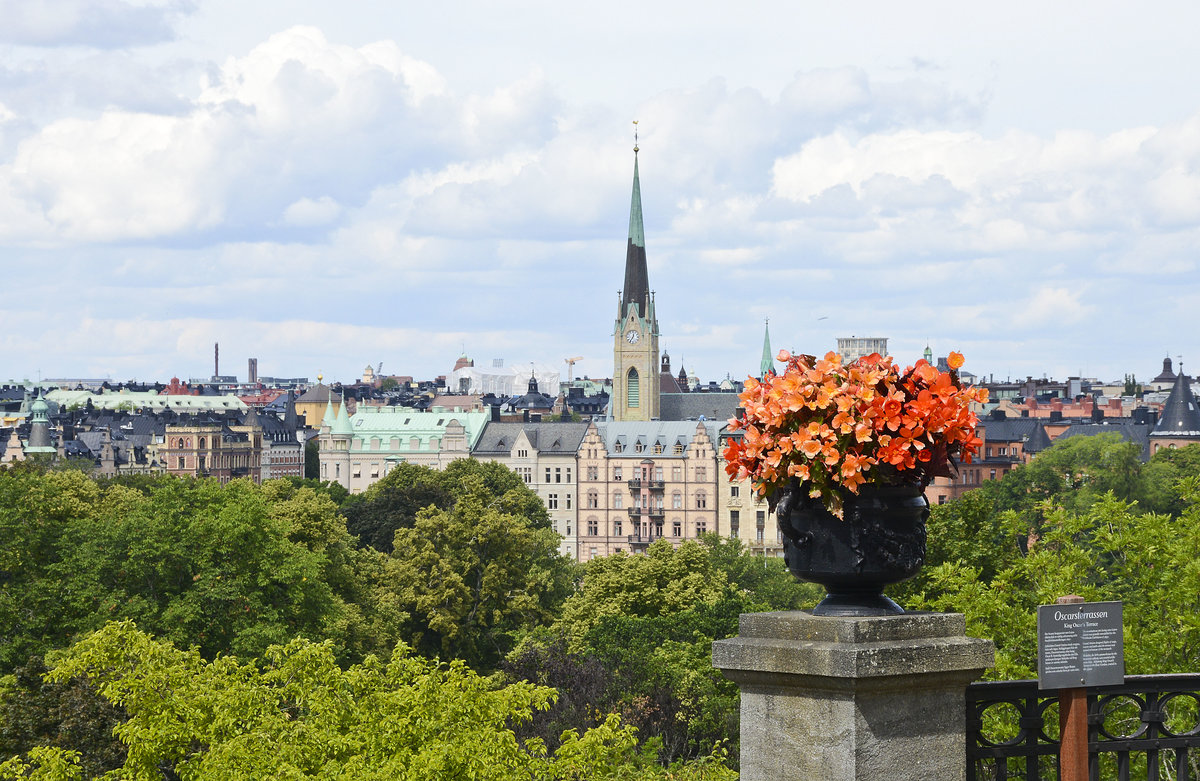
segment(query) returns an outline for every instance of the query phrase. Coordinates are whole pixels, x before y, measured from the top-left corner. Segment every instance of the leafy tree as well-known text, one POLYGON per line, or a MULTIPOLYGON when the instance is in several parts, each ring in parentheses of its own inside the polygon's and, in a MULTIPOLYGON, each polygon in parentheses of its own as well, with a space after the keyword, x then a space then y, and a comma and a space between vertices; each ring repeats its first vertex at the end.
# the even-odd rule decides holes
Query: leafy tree
POLYGON ((418 512, 412 526, 396 529, 394 551, 387 563, 386 574, 403 609, 410 615, 407 638, 423 653, 467 660, 471 664, 489 669, 514 647, 518 638, 535 627, 550 622, 571 589, 571 563, 558 553, 559 536, 545 523, 545 513, 540 501, 519 479, 489 463, 471 467, 455 461, 445 479, 455 485, 454 502, 448 510, 432 505, 418 512), (536 515, 539 522, 530 522, 530 515, 536 515))
POLYGON ((41 657, 34 657, 10 675, 0 679, 0 757, 9 757, 43 747, 53 747, 78 750, 78 770, 90 778, 121 766, 125 760, 125 747, 113 735, 113 728, 126 719, 124 711, 100 697, 87 679, 79 678, 53 682, 43 679, 47 670, 41 657))
POLYGON ((393 390, 399 387, 399 382, 393 377, 385 377, 381 382, 379 387, 381 391, 388 391, 393 390))
POLYGON ((258 486, 239 480, 224 486, 210 480, 166 480, 152 487, 149 495, 117 484, 104 489, 78 472, 6 473, 0 476, 0 536, 8 543, 0 549, 0 672, 7 671, 114 618, 131 617, 183 645, 196 644, 206 656, 222 653, 251 654, 298 634, 326 637, 342 607, 326 580, 330 551, 291 541, 292 527, 258 486))
MULTIPOLYGON (((524 720, 553 701, 553 690, 520 682, 497 689, 460 662, 445 665, 410 655, 401 645, 386 666, 372 657, 344 671, 337 666, 330 646, 297 640, 270 648, 260 664, 244 664, 228 656, 206 662, 196 651, 180 651, 137 630, 129 621, 109 625, 84 640, 63 657, 51 675, 55 681, 87 676, 106 699, 127 709, 130 719, 115 730, 128 749, 123 772, 129 778, 158 778, 164 773, 186 778, 404 779, 433 778, 550 780, 555 779, 730 779, 732 774, 713 759, 666 769, 656 764, 653 746, 638 749, 633 731, 613 716, 583 735, 567 733, 552 756, 539 740, 520 743, 507 725, 524 720)), ((27 771, 46 774, 47 767, 68 777, 75 754, 45 748, 25 760, 15 759, 0 766, 0 778, 20 778, 27 771)))
POLYGON ((965 612, 970 634, 993 639, 997 646, 997 665, 989 676, 1000 679, 1034 677, 1036 668, 1036 607, 1073 592, 1090 601, 1120 601, 1124 603, 1126 669, 1130 674, 1191 671, 1200 666, 1200 614, 1179 607, 1191 603, 1200 586, 1200 566, 1194 553, 1200 546, 1200 479, 1191 476, 1180 482, 1181 499, 1187 506, 1179 518, 1144 512, 1110 494, 1092 503, 1084 513, 1047 506, 1039 529, 1028 537, 1026 548, 986 579, 980 568, 961 562, 945 562, 927 571, 924 591, 907 603, 910 608, 965 612))
POLYGON ((699 603, 717 601, 728 583, 726 574, 714 566, 708 549, 697 542, 685 541, 676 549, 666 540, 660 539, 648 547, 644 555, 634 556, 622 552, 589 561, 581 588, 566 601, 556 627, 566 635, 574 649, 578 649, 589 631, 605 616, 648 617, 667 615, 686 610, 699 603))
POLYGON ((343 508, 347 528, 364 544, 386 553, 392 552, 394 535, 398 529, 414 527, 418 513, 431 505, 442 510, 451 510, 460 496, 468 491, 468 481, 481 481, 484 490, 493 497, 505 496, 512 511, 524 517, 529 524, 538 528, 550 528, 549 517, 541 500, 515 473, 500 464, 469 459, 459 459, 450 463, 443 471, 405 462, 393 467, 384 478, 373 485, 362 495, 351 498, 343 508))

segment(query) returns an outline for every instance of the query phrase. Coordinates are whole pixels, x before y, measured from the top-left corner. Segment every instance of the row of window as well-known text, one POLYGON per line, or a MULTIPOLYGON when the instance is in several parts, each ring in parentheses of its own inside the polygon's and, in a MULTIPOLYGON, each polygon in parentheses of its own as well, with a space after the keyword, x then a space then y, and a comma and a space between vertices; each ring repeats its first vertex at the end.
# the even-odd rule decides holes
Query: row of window
MULTIPOLYGON (((659 537, 664 536, 665 524, 660 521, 652 523, 644 523, 630 522, 628 531, 622 521, 614 520, 612 532, 613 536, 623 536, 627 534, 636 534, 659 537)), ((601 536, 600 520, 596 519, 589 519, 586 523, 586 536, 601 536)), ((673 520, 670 527, 672 537, 678 538, 683 536, 683 521, 673 520)), ((695 521, 694 526, 695 536, 708 532, 707 521, 695 521)))
MULTIPOLYGON (((665 479, 664 466, 654 466, 652 472, 645 474, 641 468, 635 468, 631 470, 631 478, 651 479, 661 482, 665 479)), ((694 482, 703 482, 707 480, 707 468, 703 465, 696 465, 693 470, 694 482)), ((591 482, 600 480, 599 466, 587 466, 586 471, 586 479, 591 482)), ((671 466, 671 480, 675 482, 682 480, 683 473, 681 466, 671 466)), ((619 482, 624 480, 624 466, 613 466, 613 481, 619 482)), ((569 468, 567 474, 567 481, 570 481, 569 468)))
MULTIPOLYGON (((643 507, 660 509, 664 509, 664 501, 662 497, 646 497, 644 506, 641 494, 634 494, 632 507, 637 508, 643 507)), ((707 494, 701 490, 694 493, 694 509, 707 509, 707 494)), ((627 494, 623 491, 613 492, 611 508, 617 510, 624 509, 624 498, 627 494)), ((590 490, 586 496, 586 506, 590 509, 599 509, 599 493, 590 490)), ((674 491, 671 497, 671 509, 684 509, 684 498, 682 492, 674 491)))

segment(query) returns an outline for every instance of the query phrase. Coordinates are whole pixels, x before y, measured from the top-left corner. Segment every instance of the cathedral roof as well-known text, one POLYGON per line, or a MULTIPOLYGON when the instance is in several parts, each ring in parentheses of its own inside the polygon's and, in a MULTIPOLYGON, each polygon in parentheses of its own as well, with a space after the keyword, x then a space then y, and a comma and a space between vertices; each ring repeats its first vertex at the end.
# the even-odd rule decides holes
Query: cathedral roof
POLYGON ((1154 436, 1175 436, 1200 437, 1200 410, 1190 388, 1190 380, 1183 372, 1181 366, 1181 371, 1176 375, 1175 382, 1163 408, 1159 422, 1153 432, 1154 436))

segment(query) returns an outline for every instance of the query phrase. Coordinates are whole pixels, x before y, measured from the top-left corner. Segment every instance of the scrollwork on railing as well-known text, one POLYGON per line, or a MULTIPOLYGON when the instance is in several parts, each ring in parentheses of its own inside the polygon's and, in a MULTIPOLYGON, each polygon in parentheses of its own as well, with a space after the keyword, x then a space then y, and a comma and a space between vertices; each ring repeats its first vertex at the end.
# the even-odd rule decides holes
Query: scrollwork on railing
MULTIPOLYGON (((1200 675, 1173 675, 1127 676, 1125 684, 1088 690, 1088 704, 1090 777, 1095 781, 1200 779, 1200 675)), ((1030 781, 1049 781, 1056 778, 1059 734, 1057 691, 1040 691, 1035 680, 974 683, 967 690, 967 781, 986 781, 1021 778, 1030 781)))

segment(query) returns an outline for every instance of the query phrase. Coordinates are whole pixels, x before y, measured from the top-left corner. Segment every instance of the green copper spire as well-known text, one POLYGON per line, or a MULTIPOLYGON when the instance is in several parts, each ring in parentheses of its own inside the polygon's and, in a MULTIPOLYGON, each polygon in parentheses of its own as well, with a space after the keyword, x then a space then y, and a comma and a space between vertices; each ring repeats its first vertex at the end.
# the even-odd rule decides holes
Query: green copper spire
POLYGON ((341 403, 333 429, 333 433, 337 435, 349 436, 353 436, 353 430, 346 406, 345 395, 343 392, 341 403))
POLYGON ((635 147, 635 163, 633 180, 631 206, 628 238, 630 242, 639 247, 645 247, 644 231, 640 187, 640 182, 637 152, 635 147))
POLYGON ((771 349, 769 333, 769 319, 768 317, 764 330, 764 336, 763 349, 760 367, 760 376, 765 377, 769 374, 774 374, 775 370, 773 366, 773 357, 771 349))
POLYGON ((928 343, 923 353, 923 357, 927 363, 931 365, 935 365, 934 360, 933 352, 928 343))
POLYGON ((650 318, 650 301, 639 175, 637 154, 638 148, 635 141, 635 159, 626 264, 621 304, 618 314, 618 321, 622 320, 628 313, 631 304, 635 306, 639 317, 650 318))

